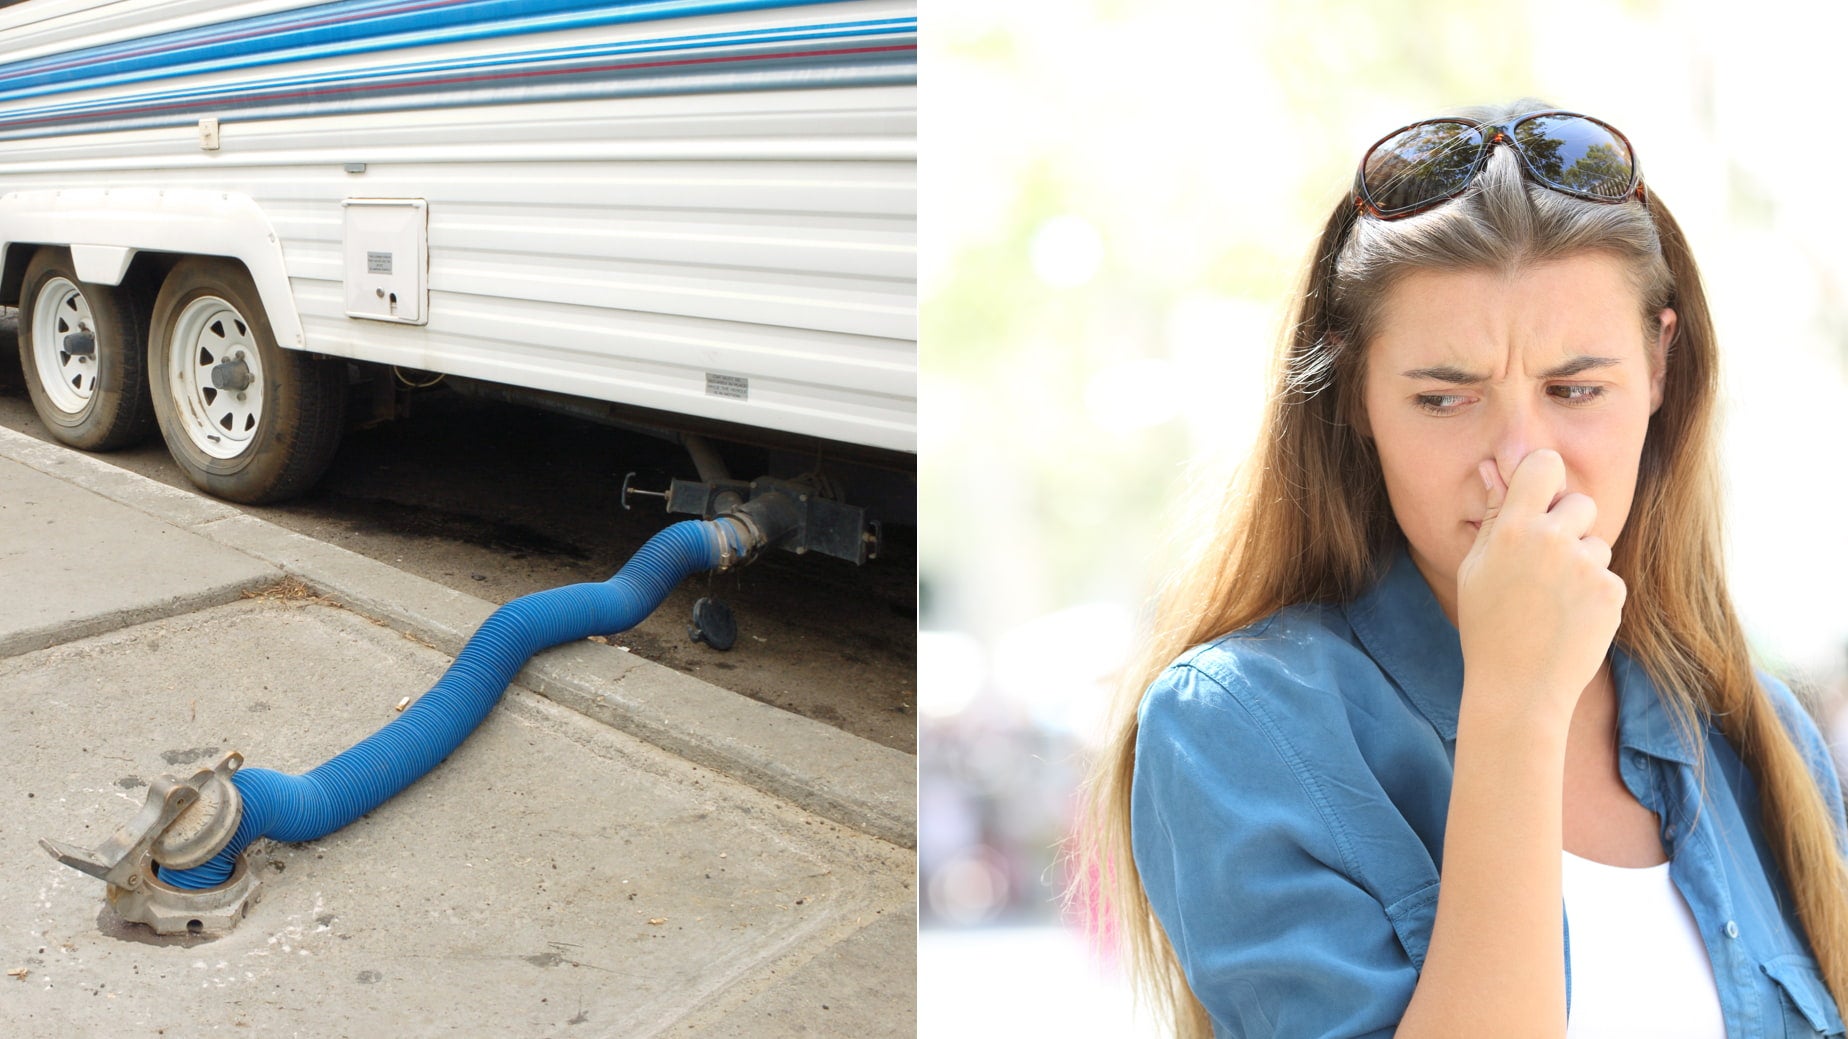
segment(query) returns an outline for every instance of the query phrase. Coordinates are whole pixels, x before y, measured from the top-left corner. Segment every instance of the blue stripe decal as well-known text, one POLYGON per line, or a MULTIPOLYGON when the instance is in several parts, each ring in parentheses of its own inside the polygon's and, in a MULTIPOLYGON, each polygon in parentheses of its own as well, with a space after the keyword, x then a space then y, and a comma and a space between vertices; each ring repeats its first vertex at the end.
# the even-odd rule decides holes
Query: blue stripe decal
POLYGON ((0 114, 0 139, 187 125, 204 114, 269 118, 729 90, 916 83, 916 19, 890 19, 859 23, 835 23, 587 45, 424 62, 401 66, 322 73, 33 107, 0 114))
POLYGON ((455 42, 722 13, 813 5, 829 0, 341 0, 331 3, 0 65, 1 101, 201 74, 455 42))
MULTIPOLYGON (((559 102, 665 95, 688 95, 763 90, 910 85, 916 83, 915 64, 896 66, 869 65, 862 67, 784 70, 782 75, 753 74, 750 68, 726 74, 676 76, 665 82, 656 78, 549 84, 491 95, 473 91, 438 92, 420 96, 415 106, 395 102, 394 98, 339 97, 265 108, 260 115, 268 119, 376 113, 412 110, 419 112, 497 104, 559 102)), ((127 117, 84 128, 83 132, 103 132, 193 125, 197 115, 179 116, 163 115, 127 117)), ((0 141, 68 135, 69 129, 55 126, 46 129, 17 131, 0 130, 0 141)), ((494 157, 484 148, 482 162, 494 157)))

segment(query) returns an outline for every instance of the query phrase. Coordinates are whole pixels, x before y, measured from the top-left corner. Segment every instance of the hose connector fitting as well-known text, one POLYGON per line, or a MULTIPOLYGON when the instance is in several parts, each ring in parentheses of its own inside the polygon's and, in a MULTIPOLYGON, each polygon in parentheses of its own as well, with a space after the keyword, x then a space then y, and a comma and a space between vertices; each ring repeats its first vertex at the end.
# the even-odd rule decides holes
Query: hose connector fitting
POLYGON ((258 883, 241 858, 227 884, 204 890, 179 889, 160 881, 157 865, 182 870, 208 861, 231 842, 242 813, 242 802, 232 777, 244 760, 237 751, 223 754, 211 769, 201 769, 185 780, 165 775, 149 782, 147 798, 137 815, 94 851, 42 838, 40 845, 60 862, 107 882, 106 898, 124 920, 147 924, 160 934, 223 934, 235 926, 253 900, 258 883))
POLYGON ((734 505, 717 518, 735 523, 743 536, 744 549, 741 564, 753 562, 767 549, 785 540, 801 526, 802 514, 794 500, 780 491, 770 491, 734 505))

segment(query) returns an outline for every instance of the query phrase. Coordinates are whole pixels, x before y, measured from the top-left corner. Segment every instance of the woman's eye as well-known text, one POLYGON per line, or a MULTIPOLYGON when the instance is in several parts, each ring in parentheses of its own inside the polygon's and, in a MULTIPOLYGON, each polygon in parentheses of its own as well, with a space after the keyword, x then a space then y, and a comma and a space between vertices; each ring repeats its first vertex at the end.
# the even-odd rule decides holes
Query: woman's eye
POLYGON ((1562 385, 1550 387, 1547 392, 1568 404, 1584 404, 1592 402, 1601 397, 1604 391, 1603 387, 1594 385, 1562 385))
POLYGON ((1421 394, 1416 396, 1416 403, 1421 409, 1433 414, 1444 415, 1454 413, 1468 399, 1461 395, 1433 394, 1421 394))

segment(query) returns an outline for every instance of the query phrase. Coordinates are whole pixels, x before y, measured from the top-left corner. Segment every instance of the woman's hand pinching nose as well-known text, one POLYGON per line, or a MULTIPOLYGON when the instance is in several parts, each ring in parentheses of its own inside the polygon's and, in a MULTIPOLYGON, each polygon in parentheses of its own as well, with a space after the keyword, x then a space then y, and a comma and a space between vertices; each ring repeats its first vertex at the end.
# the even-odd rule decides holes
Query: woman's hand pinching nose
POLYGON ((1467 677, 1471 684, 1506 688, 1506 707, 1562 713, 1559 720, 1568 720, 1579 695, 1599 670, 1618 628, 1625 596, 1624 582, 1609 571, 1610 545, 1590 531, 1598 518, 1595 501, 1581 493, 1566 493, 1566 467, 1558 452, 1542 449, 1525 456, 1506 485, 1493 461, 1478 466, 1487 492, 1486 508, 1475 540, 1458 573, 1458 619, 1467 677))
POLYGON ((1480 543, 1480 532, 1488 529, 1499 514, 1505 499, 1507 487, 1500 474, 1499 467, 1492 460, 1485 460, 1479 463, 1478 471, 1484 482, 1487 495, 1487 506, 1479 527, 1478 543, 1480 543))

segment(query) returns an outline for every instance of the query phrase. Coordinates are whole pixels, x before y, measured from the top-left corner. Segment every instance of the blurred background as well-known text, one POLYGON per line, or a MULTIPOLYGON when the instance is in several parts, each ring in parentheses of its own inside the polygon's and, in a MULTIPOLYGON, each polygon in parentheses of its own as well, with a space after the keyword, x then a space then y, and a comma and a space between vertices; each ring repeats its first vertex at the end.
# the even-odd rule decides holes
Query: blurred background
POLYGON ((1760 661, 1811 697, 1832 739, 1848 747, 1843 665, 1848 653, 1848 489, 1841 457, 1848 440, 1848 256, 1835 179, 1848 147, 1820 104, 1838 94, 1839 57, 1822 9, 1775 1, 1742 7, 1703 0, 1493 1, 1257 0, 1209 5, 1185 0, 942 0, 927 10, 923 124, 920 631, 920 1035, 962 1038, 1030 1030, 1065 1036, 1150 1034, 1114 964, 1087 948, 1060 912, 1057 845, 1071 826, 1075 787, 1096 742, 1104 706, 1156 582, 1173 559, 1165 532, 1250 445, 1270 351, 1310 242, 1367 145, 1393 127, 1465 104, 1534 96, 1605 118, 1632 137, 1651 189, 1674 206, 1705 272, 1724 354, 1730 581, 1760 661))

